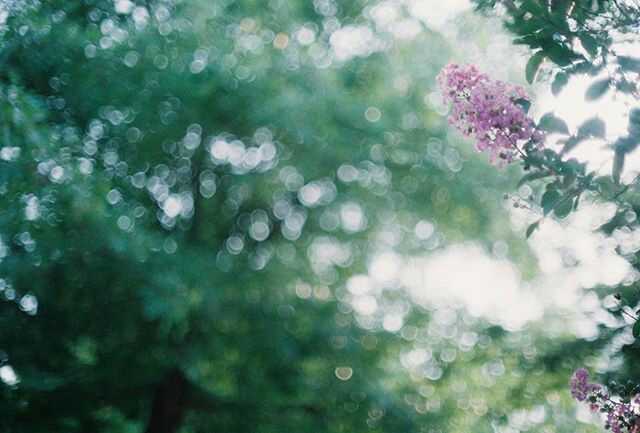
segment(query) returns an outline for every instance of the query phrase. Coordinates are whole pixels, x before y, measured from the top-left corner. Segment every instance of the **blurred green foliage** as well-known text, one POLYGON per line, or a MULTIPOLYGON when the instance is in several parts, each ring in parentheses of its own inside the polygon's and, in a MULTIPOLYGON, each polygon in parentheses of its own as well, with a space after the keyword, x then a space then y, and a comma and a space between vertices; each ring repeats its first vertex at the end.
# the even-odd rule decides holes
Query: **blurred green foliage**
POLYGON ((197 1, 24 1, 5 4, 0 45, 0 107, 2 143, 0 150, 0 363, 6 373, 0 386, 0 429, 9 432, 237 432, 316 431, 491 432, 506 428, 563 432, 576 431, 564 390, 570 369, 593 348, 579 341, 566 357, 566 334, 548 343, 542 325, 512 333, 468 315, 457 306, 435 312, 414 305, 401 290, 390 288, 379 295, 386 310, 402 312, 403 327, 395 333, 384 329, 381 312, 363 320, 354 313, 345 285, 351 275, 365 271, 374 252, 390 245, 405 254, 420 253, 449 241, 472 239, 487 243, 499 235, 523 251, 522 241, 514 241, 499 199, 513 179, 514 170, 496 173, 469 149, 447 139, 445 121, 429 98, 434 78, 451 52, 445 37, 426 29, 412 41, 398 42, 365 20, 366 2, 217 0, 197 1), (364 40, 356 51, 336 52, 337 31, 356 32, 364 40), (416 237, 413 229, 420 220, 430 220, 438 230, 429 240, 416 237), (399 361, 410 353, 423 361, 411 367, 399 361))

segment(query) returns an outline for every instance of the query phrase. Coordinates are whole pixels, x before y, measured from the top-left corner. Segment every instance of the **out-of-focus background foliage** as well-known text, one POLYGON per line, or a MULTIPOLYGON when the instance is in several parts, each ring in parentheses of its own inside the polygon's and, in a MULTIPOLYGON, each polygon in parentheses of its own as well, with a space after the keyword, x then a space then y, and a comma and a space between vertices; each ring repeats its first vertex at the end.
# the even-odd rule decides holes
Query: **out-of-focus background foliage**
POLYGON ((496 170, 448 128, 433 78, 448 61, 476 62, 497 77, 522 82, 527 50, 514 47, 497 19, 475 13, 466 1, 206 0, 89 0, 67 1, 6 0, 0 6, 0 429, 4 432, 426 432, 571 432, 595 429, 576 413, 565 388, 570 372, 592 353, 598 302, 581 288, 619 283, 626 271, 613 254, 595 253, 570 261, 566 232, 548 222, 552 236, 525 244, 521 221, 502 195, 513 190, 519 168, 496 170), (585 268, 609 264, 618 274, 603 271, 578 280, 577 262, 585 268))

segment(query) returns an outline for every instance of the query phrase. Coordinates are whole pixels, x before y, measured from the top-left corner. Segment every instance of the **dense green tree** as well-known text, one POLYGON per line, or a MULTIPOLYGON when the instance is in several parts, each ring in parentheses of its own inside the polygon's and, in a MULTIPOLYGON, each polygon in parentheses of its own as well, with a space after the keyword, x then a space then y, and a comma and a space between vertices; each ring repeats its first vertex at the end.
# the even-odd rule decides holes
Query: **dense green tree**
MULTIPOLYGON (((513 333, 467 314, 460 306, 434 311, 413 304, 398 287, 384 287, 376 302, 401 316, 402 329, 385 329, 383 308, 365 318, 354 310, 349 278, 366 272, 376 251, 392 247, 403 254, 418 254, 452 240, 506 238, 517 252, 525 249, 510 231, 500 198, 518 169, 498 173, 468 148, 448 139, 446 123, 431 98, 435 77, 452 50, 443 36, 427 28, 411 41, 396 40, 368 18, 371 5, 366 2, 302 1, 86 1, 15 1, 3 5, 0 47, 0 109, 2 137, 0 152, 0 289, 0 367, 4 373, 0 387, 0 427, 7 432, 81 432, 328 431, 494 431, 499 428, 575 431, 575 421, 566 418, 567 398, 557 392, 565 388, 569 371, 593 347, 579 340, 567 358, 568 334, 548 343, 544 323, 513 333), (421 219, 433 222, 437 230, 428 238, 415 236, 414 228, 421 219), (413 350, 422 363, 399 363, 413 350), (340 37, 356 37, 341 50, 340 37)), ((524 251, 515 260, 528 260, 524 251)))
MULTIPOLYGON (((489 226, 492 209, 481 202, 474 182, 459 181, 460 152, 443 144, 442 119, 421 101, 440 65, 426 55, 422 67, 413 71, 401 92, 390 86, 403 53, 376 54, 341 65, 330 53, 330 34, 341 21, 357 20, 360 10, 327 2, 328 11, 306 2, 153 2, 135 5, 129 2, 89 1, 10 4, 2 42, 3 190, 2 243, 2 360, 17 372, 19 383, 3 388, 2 425, 6 431, 212 431, 352 431, 364 429, 414 431, 443 422, 446 412, 434 411, 425 418, 405 403, 386 364, 397 357, 403 340, 374 323, 374 331, 360 328, 349 310, 345 281, 355 271, 364 269, 375 245, 370 238, 387 227, 409 232, 419 219, 443 220, 441 231, 459 239, 489 226)), ((388 300, 409 309, 408 302, 390 291, 388 300)), ((446 49, 443 39, 430 42, 438 53, 446 49)), ((494 188, 500 179, 486 177, 483 187, 494 188)), ((406 244, 417 251, 425 247, 417 240, 406 244)), ((478 176, 487 168, 472 166, 478 176)))

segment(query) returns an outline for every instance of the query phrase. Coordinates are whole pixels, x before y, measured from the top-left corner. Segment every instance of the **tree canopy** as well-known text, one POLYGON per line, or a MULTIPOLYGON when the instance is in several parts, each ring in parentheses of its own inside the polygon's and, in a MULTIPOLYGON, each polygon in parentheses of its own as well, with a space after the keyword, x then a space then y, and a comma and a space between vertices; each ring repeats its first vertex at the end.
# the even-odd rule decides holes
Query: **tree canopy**
MULTIPOLYGON (((568 331, 549 337, 546 327, 563 321, 554 311, 521 329, 509 329, 490 317, 477 317, 458 304, 439 306, 416 303, 399 278, 385 279, 385 264, 374 260, 378 253, 393 250, 402 261, 459 242, 474 241, 488 248, 499 238, 525 273, 534 272, 523 234, 511 231, 502 195, 512 190, 520 173, 516 166, 497 171, 448 128, 434 78, 451 57, 460 56, 447 33, 417 20, 408 3, 352 1, 154 0, 23 1, 0 4, 0 364, 0 428, 8 432, 254 432, 305 431, 342 432, 575 431, 577 426, 567 389, 570 372, 625 330, 605 328, 594 341, 579 340, 568 331)), ((585 10, 580 2, 475 2, 487 15, 497 10, 518 43, 533 48, 525 76, 532 83, 547 60, 553 63, 553 89, 557 94, 574 74, 590 73, 596 80, 585 96, 594 100, 610 89, 637 96, 637 58, 612 52, 613 37, 625 38, 638 30, 633 8, 604 0, 585 10), (615 54, 613 78, 598 78, 615 54)), ((613 178, 599 181, 615 196, 625 156, 634 149, 638 131, 630 129, 613 147, 618 160, 613 178)), ((467 11, 461 29, 475 28, 488 39, 498 21, 467 11)), ((599 136, 604 125, 593 120, 566 137, 566 151, 586 137, 599 136)), ((624 380, 637 377, 638 345, 625 345, 624 380)), ((579 164, 564 175, 562 195, 573 189, 569 180, 589 175, 579 164)), ((623 287, 630 304, 638 303, 637 289, 623 287)), ((547 122, 562 130, 563 120, 549 117, 547 122)))

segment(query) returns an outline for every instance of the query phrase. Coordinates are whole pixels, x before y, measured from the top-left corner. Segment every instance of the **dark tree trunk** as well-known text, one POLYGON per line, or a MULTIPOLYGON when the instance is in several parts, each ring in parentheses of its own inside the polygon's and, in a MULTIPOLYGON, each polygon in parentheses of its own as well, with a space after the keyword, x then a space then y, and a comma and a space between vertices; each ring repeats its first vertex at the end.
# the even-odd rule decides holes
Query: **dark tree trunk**
POLYGON ((183 420, 187 410, 188 403, 189 383, 183 372, 176 368, 168 372, 163 380, 156 389, 152 404, 151 412, 147 426, 146 433, 175 433, 179 428, 183 420))

